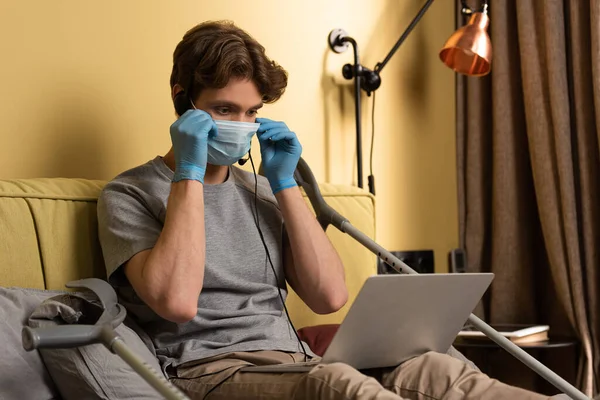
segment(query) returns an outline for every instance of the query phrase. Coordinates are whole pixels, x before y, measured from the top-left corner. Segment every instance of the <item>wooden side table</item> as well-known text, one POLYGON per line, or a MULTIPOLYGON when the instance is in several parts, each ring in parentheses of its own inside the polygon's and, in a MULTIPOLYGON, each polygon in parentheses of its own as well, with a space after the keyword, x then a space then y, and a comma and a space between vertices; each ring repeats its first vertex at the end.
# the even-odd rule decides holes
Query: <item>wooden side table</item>
MULTIPOLYGON (((557 394, 558 390, 491 340, 468 340, 461 338, 453 343, 454 347, 460 351, 468 358, 475 362, 480 369, 489 376, 500 380, 505 383, 517 386, 544 394, 551 395, 557 394)), ((578 360, 578 342, 572 338, 563 338, 558 337, 542 342, 516 344, 572 384, 575 384, 578 360)))

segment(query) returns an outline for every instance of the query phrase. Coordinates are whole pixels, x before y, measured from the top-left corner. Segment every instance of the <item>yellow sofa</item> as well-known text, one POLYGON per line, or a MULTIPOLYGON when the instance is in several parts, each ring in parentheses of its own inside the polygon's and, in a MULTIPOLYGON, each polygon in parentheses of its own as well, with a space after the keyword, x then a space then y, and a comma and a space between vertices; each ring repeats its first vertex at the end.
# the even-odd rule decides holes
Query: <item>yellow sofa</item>
MULTIPOLYGON (((43 179, 0 180, 0 286, 7 287, 11 286, 44 289, 65 289, 64 284, 71 280, 92 277, 105 278, 105 270, 97 234, 96 201, 105 182, 79 179, 47 178, 43 179)), ((328 315, 316 315, 305 306, 294 293, 290 293, 287 302, 289 311, 296 328, 315 325, 340 323, 363 283, 368 276, 376 274, 376 257, 348 236, 330 227, 327 233, 342 258, 346 271, 346 280, 350 296, 348 304, 338 312, 328 315)), ((352 224, 370 237, 375 237, 375 206, 374 197, 365 191, 354 187, 328 184, 322 184, 320 188, 325 199, 332 207, 349 219, 352 224)))

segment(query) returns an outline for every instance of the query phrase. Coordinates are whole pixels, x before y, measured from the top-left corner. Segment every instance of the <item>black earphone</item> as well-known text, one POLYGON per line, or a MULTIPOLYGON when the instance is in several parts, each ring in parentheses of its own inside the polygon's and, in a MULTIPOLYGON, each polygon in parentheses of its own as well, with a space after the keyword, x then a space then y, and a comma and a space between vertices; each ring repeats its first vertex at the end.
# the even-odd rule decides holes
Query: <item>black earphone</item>
POLYGON ((192 108, 192 104, 191 100, 187 94, 185 90, 178 92, 173 99, 174 107, 177 114, 181 116, 188 110, 192 108))

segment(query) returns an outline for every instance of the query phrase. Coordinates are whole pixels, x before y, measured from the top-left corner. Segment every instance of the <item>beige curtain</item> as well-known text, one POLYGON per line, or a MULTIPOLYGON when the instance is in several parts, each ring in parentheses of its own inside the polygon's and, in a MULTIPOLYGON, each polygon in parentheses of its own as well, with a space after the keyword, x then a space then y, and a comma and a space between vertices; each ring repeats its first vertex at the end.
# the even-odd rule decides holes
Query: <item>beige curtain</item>
MULTIPOLYGON (((490 5, 490 34, 493 46, 492 74, 482 79, 459 77, 457 88, 457 143, 461 246, 466 250, 469 271, 494 271, 495 279, 478 312, 490 323, 549 323, 551 335, 575 337, 578 342, 577 386, 588 395, 597 394, 600 353, 600 309, 598 292, 600 283, 600 0, 491 0, 490 5)), ((566 365, 554 365, 559 373, 566 365)))

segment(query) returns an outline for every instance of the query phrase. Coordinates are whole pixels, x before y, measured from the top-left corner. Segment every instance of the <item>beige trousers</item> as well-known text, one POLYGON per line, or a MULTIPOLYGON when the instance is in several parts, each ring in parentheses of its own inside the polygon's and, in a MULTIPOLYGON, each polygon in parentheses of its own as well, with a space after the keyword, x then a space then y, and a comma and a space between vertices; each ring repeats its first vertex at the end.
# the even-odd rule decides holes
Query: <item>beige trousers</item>
POLYGON ((173 371, 171 382, 194 399, 230 399, 234 400, 251 399, 306 399, 310 400, 387 399, 402 399, 445 400, 465 399, 524 400, 545 399, 549 397, 504 384, 473 369, 463 362, 444 354, 430 352, 402 363, 399 367, 359 371, 345 364, 337 363, 317 366, 309 372, 297 373, 264 373, 239 371, 242 366, 276 364, 303 361, 303 354, 272 351, 230 353, 183 365, 173 371))

